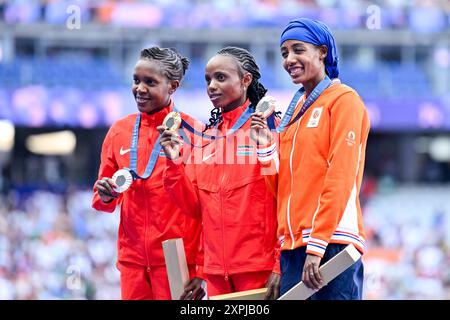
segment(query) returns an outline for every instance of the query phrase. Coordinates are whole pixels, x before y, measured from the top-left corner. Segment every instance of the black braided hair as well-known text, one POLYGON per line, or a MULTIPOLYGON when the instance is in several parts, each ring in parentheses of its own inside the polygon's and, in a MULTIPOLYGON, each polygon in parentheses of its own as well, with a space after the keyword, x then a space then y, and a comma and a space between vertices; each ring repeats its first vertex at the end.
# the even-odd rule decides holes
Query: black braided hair
POLYGON ((156 46, 141 50, 140 57, 142 59, 155 60, 160 61, 163 65, 163 72, 166 77, 170 80, 177 80, 181 82, 189 65, 189 60, 185 57, 181 56, 175 49, 169 48, 161 48, 156 46))
MULTIPOLYGON (((252 75, 252 81, 250 85, 247 90, 247 96, 249 99, 253 108, 255 108, 258 103, 261 99, 266 94, 267 90, 259 81, 261 77, 260 71, 255 59, 251 53, 245 49, 237 47, 225 47, 217 52, 217 55, 227 55, 231 56, 236 59, 238 63, 240 76, 243 77, 244 76, 243 71, 248 72, 252 75)), ((222 113, 220 108, 215 107, 211 112, 211 117, 209 120, 209 124, 207 124, 204 130, 205 131, 213 127, 222 121, 222 113)))

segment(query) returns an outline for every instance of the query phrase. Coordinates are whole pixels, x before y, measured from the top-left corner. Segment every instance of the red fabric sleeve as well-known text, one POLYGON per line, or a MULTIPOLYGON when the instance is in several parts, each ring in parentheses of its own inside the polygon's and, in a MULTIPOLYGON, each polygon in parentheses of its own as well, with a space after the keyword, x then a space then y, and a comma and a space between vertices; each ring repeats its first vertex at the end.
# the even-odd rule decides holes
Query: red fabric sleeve
MULTIPOLYGON (((102 146, 101 157, 101 161, 98 176, 98 181, 104 177, 112 177, 115 172, 119 169, 113 152, 113 144, 114 130, 112 126, 108 132, 105 138, 102 146)), ((92 207, 97 210, 100 211, 112 213, 121 199, 122 195, 108 203, 103 202, 98 194, 94 183, 93 189, 94 195, 93 193, 92 207)))
POLYGON ((281 274, 280 261, 281 248, 281 244, 280 241, 276 241, 276 246, 274 250, 274 254, 275 262, 272 272, 274 273, 281 274))
POLYGON ((165 168, 163 177, 164 181, 164 187, 170 197, 184 213, 194 218, 199 219, 201 216, 197 187, 194 177, 192 182, 188 175, 188 172, 193 170, 192 165, 186 165, 183 163, 177 163, 168 159, 166 168, 165 168))

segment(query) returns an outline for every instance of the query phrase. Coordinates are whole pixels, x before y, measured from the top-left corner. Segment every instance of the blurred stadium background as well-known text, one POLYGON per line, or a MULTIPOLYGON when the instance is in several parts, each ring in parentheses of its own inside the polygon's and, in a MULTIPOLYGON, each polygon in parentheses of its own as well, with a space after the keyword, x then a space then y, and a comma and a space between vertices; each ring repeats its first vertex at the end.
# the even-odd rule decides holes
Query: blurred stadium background
POLYGON ((321 19, 331 27, 338 42, 341 58, 341 80, 356 89, 363 98, 370 113, 372 129, 369 139, 365 175, 361 196, 368 238, 368 250, 364 257, 366 270, 365 299, 450 299, 450 0, 418 0, 341 1, 335 0, 231 0, 227 1, 177 0, 136 1, 82 0, 78 1, 0 0, 0 299, 120 299, 119 274, 115 267, 118 214, 101 214, 90 208, 92 185, 96 180, 101 144, 108 128, 114 121, 136 110, 131 91, 132 70, 141 49, 153 45, 176 48, 192 60, 181 90, 176 93, 175 100, 180 109, 202 120, 207 120, 211 106, 205 92, 204 65, 217 50, 226 45, 235 45, 247 48, 255 55, 262 71, 264 84, 284 109, 295 90, 281 66, 278 41, 280 31, 287 22, 299 16, 321 19))

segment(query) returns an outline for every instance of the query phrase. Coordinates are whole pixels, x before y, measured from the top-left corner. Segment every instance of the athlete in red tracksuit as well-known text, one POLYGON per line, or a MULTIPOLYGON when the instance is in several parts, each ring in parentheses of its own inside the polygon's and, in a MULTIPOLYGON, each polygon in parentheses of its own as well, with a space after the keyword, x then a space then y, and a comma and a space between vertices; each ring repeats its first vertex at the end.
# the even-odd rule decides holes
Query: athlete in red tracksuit
MULTIPOLYGON (((221 117, 211 120, 209 127, 215 126, 217 130, 207 130, 206 134, 228 137, 217 139, 211 143, 194 138, 194 145, 204 145, 201 149, 193 147, 190 159, 192 163, 184 165, 182 161, 167 161, 167 168, 164 174, 164 186, 173 199, 184 212, 195 217, 201 216, 203 222, 204 248, 204 272, 207 283, 207 291, 209 296, 253 289, 269 287, 266 298, 278 298, 279 274, 279 247, 276 236, 276 200, 266 185, 256 156, 256 144, 249 138, 250 120, 241 118, 252 113, 256 105, 267 90, 258 81, 260 74, 253 57, 244 49, 228 47, 222 50, 208 62, 205 76, 208 86, 208 93, 216 109, 211 114, 221 111, 221 117), (250 100, 253 105, 248 111, 250 100), (236 129, 234 134, 229 133, 236 129)), ((161 144, 169 158, 178 160, 180 145, 177 135, 167 130, 161 136, 161 144)))
MULTIPOLYGON (((187 287, 189 289, 182 297, 188 299, 201 299, 205 294, 201 284, 203 259, 201 249, 201 222, 186 215, 173 203, 163 187, 163 173, 167 161, 163 152, 158 152, 155 166, 150 176, 146 179, 136 179, 125 193, 118 194, 112 189, 117 187, 111 178, 116 171, 123 168, 130 168, 130 149, 133 130, 138 114, 132 114, 114 123, 107 134, 103 144, 98 179, 94 187, 93 208, 101 211, 112 212, 120 205, 120 222, 118 238, 118 260, 117 264, 120 274, 122 299, 171 299, 162 246, 162 241, 175 238, 183 238, 191 280, 187 287)), ((140 59, 136 65, 132 90, 140 113, 140 120, 137 150, 137 175, 144 175, 152 150, 160 147, 157 141, 159 134, 156 127, 162 123, 166 115, 173 110, 171 95, 178 87, 189 62, 172 50, 155 47, 142 50, 140 59)))

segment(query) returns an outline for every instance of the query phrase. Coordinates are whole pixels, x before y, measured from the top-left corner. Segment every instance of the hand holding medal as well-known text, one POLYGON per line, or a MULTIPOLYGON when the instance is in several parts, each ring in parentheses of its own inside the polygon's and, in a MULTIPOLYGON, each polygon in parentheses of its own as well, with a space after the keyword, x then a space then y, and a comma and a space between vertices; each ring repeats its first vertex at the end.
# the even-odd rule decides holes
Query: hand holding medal
POLYGON ((165 154, 169 159, 173 160, 177 160, 180 155, 180 150, 182 143, 180 137, 177 132, 180 127, 181 123, 181 115, 177 112, 170 112, 165 118, 161 126, 158 126, 157 129, 161 134, 160 143, 163 149, 165 154))
POLYGON ((133 178, 129 170, 125 169, 120 169, 122 170, 118 170, 113 176, 112 179, 116 186, 115 188, 114 186, 114 191, 118 193, 122 193, 126 191, 131 185, 133 181, 133 178))
POLYGON ((103 202, 107 203, 118 197, 118 195, 115 189, 117 186, 113 179, 106 177, 102 178, 97 181, 95 186, 98 193, 103 202))
POLYGON ((163 121, 163 123, 162 125, 168 130, 175 132, 180 128, 181 122, 181 117, 179 113, 173 111, 168 114, 167 115, 163 121))
POLYGON ((272 142, 273 138, 267 124, 267 118, 275 112, 275 107, 276 101, 273 97, 269 96, 265 96, 260 100, 258 104, 255 108, 255 113, 252 114, 251 126, 250 137, 260 145, 266 145, 272 142))
POLYGON ((255 108, 255 113, 262 113, 261 117, 262 116, 265 120, 266 119, 275 111, 275 106, 276 102, 275 98, 274 98, 270 96, 264 96, 259 102, 255 108))

